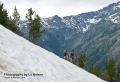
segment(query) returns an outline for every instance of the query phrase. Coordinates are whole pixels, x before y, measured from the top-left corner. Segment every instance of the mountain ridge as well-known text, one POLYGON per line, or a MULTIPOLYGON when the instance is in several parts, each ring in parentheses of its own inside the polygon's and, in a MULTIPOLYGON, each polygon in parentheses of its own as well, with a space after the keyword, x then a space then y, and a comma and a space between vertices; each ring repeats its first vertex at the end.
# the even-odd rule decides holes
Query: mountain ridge
MULTIPOLYGON (((49 18, 42 19, 42 24, 44 29, 45 27, 46 31, 41 37, 40 37, 35 40, 36 44, 44 48, 57 54, 58 56, 63 57, 63 53, 64 49, 68 49, 68 51, 70 51, 75 50, 78 55, 79 55, 80 52, 84 52, 88 58, 90 58, 91 59, 87 61, 90 62, 91 62, 93 58, 94 62, 92 64, 99 62, 103 62, 107 56, 112 53, 112 54, 116 54, 116 56, 112 55, 112 56, 116 58, 118 57, 119 59, 119 53, 118 55, 119 50, 116 48, 115 47, 114 42, 117 38, 118 46, 115 46, 119 48, 119 33, 116 31, 119 31, 120 17, 120 2, 116 3, 111 4, 104 8, 97 11, 93 12, 84 13, 76 15, 63 17, 62 18, 58 16, 57 15, 49 18), (111 47, 112 49, 114 51, 111 51, 111 47), (105 56, 104 60, 102 58, 105 56), (113 45, 114 47, 114 48, 112 47, 113 45), (96 41, 99 40, 98 42, 96 41), (98 59, 101 58, 100 60, 98 59), (107 40, 108 38, 108 42, 107 40), (112 42, 113 40, 113 44, 112 42), (115 52, 114 50, 115 48, 115 52), (108 52, 109 50, 109 53, 108 52)), ((89 64, 91 65, 91 63, 87 63, 89 64)), ((118 58, 117 61, 119 61, 118 58)), ((101 64, 103 63, 99 63, 101 64)))

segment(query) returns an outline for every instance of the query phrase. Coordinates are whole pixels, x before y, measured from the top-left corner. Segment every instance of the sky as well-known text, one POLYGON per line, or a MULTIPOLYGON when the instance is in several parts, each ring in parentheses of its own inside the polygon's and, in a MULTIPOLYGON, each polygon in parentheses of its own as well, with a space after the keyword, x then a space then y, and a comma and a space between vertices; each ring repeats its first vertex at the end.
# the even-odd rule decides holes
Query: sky
POLYGON ((15 5, 16 5, 17 8, 19 13, 20 13, 21 17, 21 19, 25 19, 25 14, 26 16, 27 11, 29 8, 33 8, 34 12, 35 10, 37 14, 38 13, 40 17, 45 18, 50 17, 56 15, 63 17, 66 16, 72 15, 76 15, 82 13, 93 11, 96 11, 112 3, 118 2, 119 0, 0 0, 1 1, 2 1, 3 4, 4 2, 4 6, 8 11, 10 16, 11 15, 12 15, 15 5))

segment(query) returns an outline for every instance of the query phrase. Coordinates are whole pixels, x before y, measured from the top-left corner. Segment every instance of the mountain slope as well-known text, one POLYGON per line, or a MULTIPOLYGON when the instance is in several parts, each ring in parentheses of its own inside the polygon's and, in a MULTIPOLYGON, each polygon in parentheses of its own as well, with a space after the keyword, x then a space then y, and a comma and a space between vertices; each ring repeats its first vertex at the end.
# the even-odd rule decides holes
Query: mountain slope
POLYGON ((95 17, 97 18, 101 18, 101 20, 97 23, 90 26, 88 30, 81 35, 82 36, 75 37, 67 42, 65 46, 67 48, 70 50, 77 50, 75 51, 79 53, 82 52, 86 53, 87 59, 88 57, 87 64, 88 67, 94 64, 98 64, 102 69, 103 67, 103 63, 105 62, 106 58, 112 57, 115 58, 116 62, 118 63, 120 62, 119 57, 120 59, 120 53, 119 55, 120 49, 119 51, 120 47, 120 37, 119 39, 120 33, 120 2, 116 3, 114 3, 98 11, 96 11, 100 13, 95 17))
POLYGON ((64 49, 66 49, 67 42, 68 43, 70 44, 68 45, 75 44, 77 45, 74 39, 77 38, 81 38, 84 33, 88 31, 88 30, 92 28, 92 26, 96 24, 105 19, 107 21, 111 21, 113 23, 120 23, 120 2, 117 3, 115 3, 111 4, 104 8, 94 12, 83 13, 78 15, 68 16, 64 17, 60 17, 56 15, 52 17, 47 18, 43 18, 42 20, 42 24, 43 26, 46 30, 46 32, 36 41, 38 45, 39 45, 46 49, 55 53, 61 57, 63 53, 62 53, 64 49))
MULTIPOLYGON (((83 13, 78 15, 68 16, 64 17, 60 17, 56 15, 52 17, 46 18, 42 18, 42 22, 41 22, 43 26, 46 30, 44 34, 40 37, 35 40, 36 44, 48 50, 57 54, 58 56, 63 57, 63 53, 64 49, 68 49, 68 51, 70 51, 75 50, 78 55, 82 52, 85 53, 88 59, 87 60, 87 65, 88 69, 92 64, 98 64, 102 69, 103 67, 103 65, 102 65, 105 61, 105 59, 111 57, 111 56, 115 58, 118 63, 120 62, 119 57, 120 59, 120 38, 119 40, 120 32, 120 0, 119 2, 111 4, 104 8, 94 12, 83 13)), ((26 29, 26 25, 24 25, 26 23, 21 23, 23 24, 22 30, 25 31, 26 29)), ((26 30, 25 35, 26 37, 27 32, 26 30)))
POLYGON ((71 44, 73 45, 69 45, 69 48, 70 50, 75 49, 78 53, 81 52, 85 52, 88 59, 87 61, 87 65, 91 65, 96 64, 100 65, 101 69, 103 66, 103 62, 105 62, 105 59, 110 57, 114 57, 118 63, 119 62, 120 62, 119 60, 120 56, 119 51, 120 53, 120 37, 119 39, 120 33, 120 24, 117 24, 110 21, 102 20, 101 22, 97 23, 98 24, 92 26, 92 28, 81 37, 75 39, 75 41, 76 43, 71 44))
POLYGON ((68 62, 58 57, 54 54, 50 52, 49 52, 42 48, 35 45, 13 33, 2 26, 0 24, 0 82, 106 82, 89 73, 68 62), (34 76, 30 77, 30 76, 27 77, 22 79, 20 78, 18 79, 14 78, 7 78, 5 79, 4 73, 12 74, 21 73, 34 73, 43 74, 43 76, 36 77, 34 76))

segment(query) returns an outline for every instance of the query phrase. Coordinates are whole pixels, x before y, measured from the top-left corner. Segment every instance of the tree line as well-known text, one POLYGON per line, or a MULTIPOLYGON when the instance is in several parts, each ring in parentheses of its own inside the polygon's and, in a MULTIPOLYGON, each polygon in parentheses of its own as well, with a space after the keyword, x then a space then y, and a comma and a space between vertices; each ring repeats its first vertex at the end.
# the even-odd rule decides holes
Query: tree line
POLYGON ((120 64, 117 63, 114 58, 110 57, 112 58, 106 58, 104 65, 103 63, 104 68, 102 71, 101 68, 96 64, 92 65, 91 67, 87 66, 86 61, 87 63, 87 59, 86 54, 82 53, 81 52, 78 58, 76 54, 74 53, 76 52, 71 52, 69 55, 69 53, 66 49, 64 52, 64 57, 63 58, 68 61, 76 65, 81 68, 82 68, 95 75, 102 79, 107 81, 110 82, 120 82, 120 64), (87 68, 89 69, 86 69, 87 68))
MULTIPOLYGON (((99 77, 104 80, 108 81, 109 82, 120 82, 120 64, 116 62, 114 58, 112 57, 110 58, 106 58, 104 65, 103 63, 104 69, 105 70, 101 70, 101 68, 96 64, 92 65, 90 68, 88 67, 86 67, 90 69, 87 70, 87 71, 99 77)), ((81 67, 81 68, 85 69, 86 65, 87 66, 86 63, 87 59, 86 61, 86 55, 83 53, 81 53, 79 58, 78 61, 77 66, 81 67)))
MULTIPOLYGON (((14 11, 12 16, 8 16, 8 13, 6 9, 4 9, 4 4, 2 3, 0 3, 0 24, 7 28, 8 29, 21 36, 22 36, 22 32, 21 32, 19 24, 20 22, 20 15, 15 5, 14 11)), ((36 14, 35 10, 34 12, 32 8, 31 8, 29 9, 28 10, 28 11, 25 18, 26 18, 27 22, 27 25, 29 33, 28 32, 29 36, 29 39, 32 43, 34 40, 35 39, 40 36, 43 32, 41 29, 42 25, 41 24, 41 20, 38 14, 36 14)))

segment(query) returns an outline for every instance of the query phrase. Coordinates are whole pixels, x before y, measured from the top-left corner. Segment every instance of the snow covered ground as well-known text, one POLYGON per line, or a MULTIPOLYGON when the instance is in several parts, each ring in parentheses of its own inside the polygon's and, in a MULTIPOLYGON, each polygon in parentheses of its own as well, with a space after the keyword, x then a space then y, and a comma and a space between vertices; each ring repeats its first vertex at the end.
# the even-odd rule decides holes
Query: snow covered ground
POLYGON ((2 26, 0 24, 0 82, 105 82, 97 77, 81 69, 67 61, 58 57, 54 54, 38 46, 33 44, 21 37, 13 33, 2 26), (37 75, 32 75, 35 74, 37 75))

